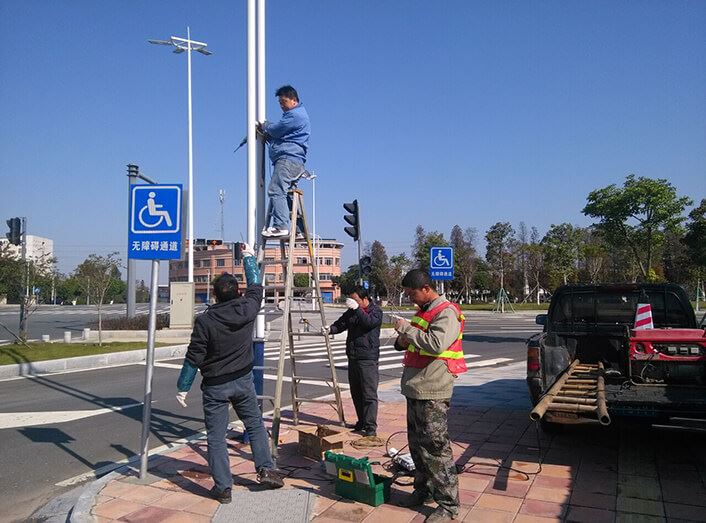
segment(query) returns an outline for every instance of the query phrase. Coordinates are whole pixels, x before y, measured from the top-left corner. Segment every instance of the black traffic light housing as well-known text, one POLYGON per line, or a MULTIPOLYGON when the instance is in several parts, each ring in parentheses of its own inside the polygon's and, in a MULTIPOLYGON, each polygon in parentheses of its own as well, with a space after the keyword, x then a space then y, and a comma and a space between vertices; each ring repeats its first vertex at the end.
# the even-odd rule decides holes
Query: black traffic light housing
POLYGON ((363 276, 369 276, 372 271, 372 261, 371 257, 366 255, 360 258, 360 271, 363 276))
POLYGON ((344 231, 356 241, 359 241, 360 232, 359 209, 357 199, 352 202, 343 204, 345 211, 351 214, 344 215, 344 220, 351 226, 344 227, 344 231))
POLYGON ((21 220, 18 216, 10 219, 6 220, 6 222, 9 228, 9 232, 5 235, 9 241, 9 243, 16 246, 21 245, 21 220))

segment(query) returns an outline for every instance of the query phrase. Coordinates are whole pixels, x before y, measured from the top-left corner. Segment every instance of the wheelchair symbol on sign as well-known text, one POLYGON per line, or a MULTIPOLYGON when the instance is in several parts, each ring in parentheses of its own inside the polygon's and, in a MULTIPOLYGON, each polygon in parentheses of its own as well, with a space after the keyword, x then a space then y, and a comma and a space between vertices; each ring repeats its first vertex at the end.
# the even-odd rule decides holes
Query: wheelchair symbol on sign
POLYGON ((147 204, 138 212, 138 221, 146 228, 154 228, 160 225, 164 220, 168 227, 172 227, 172 221, 169 212, 165 210, 159 210, 164 206, 161 204, 156 204, 155 199, 156 193, 152 191, 148 193, 147 204), (144 216, 145 211, 148 211, 148 217, 144 216))
POLYGON ((437 251, 435 256, 433 260, 435 268, 436 267, 442 267, 440 266, 450 267, 450 260, 444 255, 442 251, 438 250, 440 251, 437 251))

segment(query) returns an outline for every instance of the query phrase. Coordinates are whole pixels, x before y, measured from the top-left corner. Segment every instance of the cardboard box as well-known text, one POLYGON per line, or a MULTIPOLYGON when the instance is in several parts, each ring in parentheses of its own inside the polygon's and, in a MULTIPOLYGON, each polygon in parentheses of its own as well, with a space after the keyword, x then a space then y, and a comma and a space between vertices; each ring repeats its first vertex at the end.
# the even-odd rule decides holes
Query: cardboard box
POLYGON ((301 426, 296 428, 299 434, 299 453, 304 456, 314 459, 318 461, 322 459, 325 451, 332 450, 343 450, 343 443, 351 437, 348 429, 338 426, 318 425, 316 426, 301 426))

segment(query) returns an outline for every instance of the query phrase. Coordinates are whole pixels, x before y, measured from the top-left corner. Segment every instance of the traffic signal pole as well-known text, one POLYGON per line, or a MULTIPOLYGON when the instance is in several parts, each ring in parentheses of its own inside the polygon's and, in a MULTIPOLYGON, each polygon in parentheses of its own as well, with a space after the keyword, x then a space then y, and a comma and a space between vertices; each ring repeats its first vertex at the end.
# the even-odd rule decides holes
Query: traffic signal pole
MULTIPOLYGON (((128 258, 127 269, 127 305, 126 312, 127 318, 133 318, 136 314, 136 285, 135 274, 136 260, 134 259, 128 258)), ((155 184, 156 182, 146 176, 139 173, 139 166, 132 164, 127 164, 128 172, 128 202, 131 194, 131 187, 137 183, 137 179, 139 178, 150 184, 155 184)))

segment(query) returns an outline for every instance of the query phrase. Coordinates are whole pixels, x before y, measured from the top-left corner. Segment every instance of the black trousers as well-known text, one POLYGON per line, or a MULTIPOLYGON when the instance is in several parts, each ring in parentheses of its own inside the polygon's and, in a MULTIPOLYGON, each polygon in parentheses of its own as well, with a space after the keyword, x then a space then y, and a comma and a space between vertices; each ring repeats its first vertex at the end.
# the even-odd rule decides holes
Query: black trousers
POLYGON ((378 401, 377 392, 379 380, 378 361, 374 360, 348 360, 348 377, 351 394, 359 423, 364 430, 369 430, 376 431, 377 427, 377 421, 378 401))

